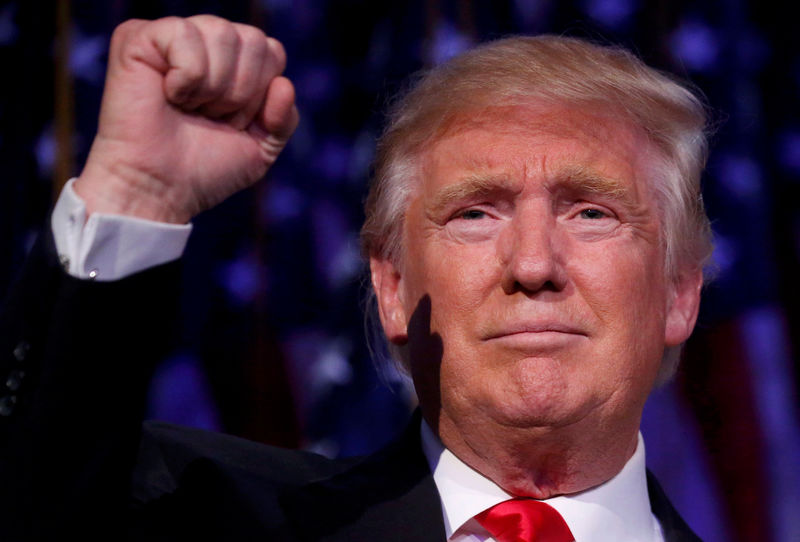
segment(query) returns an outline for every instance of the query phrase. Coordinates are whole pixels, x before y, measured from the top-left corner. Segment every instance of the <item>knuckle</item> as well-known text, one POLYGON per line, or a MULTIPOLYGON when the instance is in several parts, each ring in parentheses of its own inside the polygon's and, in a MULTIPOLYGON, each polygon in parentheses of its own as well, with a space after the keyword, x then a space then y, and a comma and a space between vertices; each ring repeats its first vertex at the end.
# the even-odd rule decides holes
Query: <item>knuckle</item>
POLYGON ((110 44, 110 49, 114 51, 118 50, 130 41, 131 37, 137 33, 137 32, 147 21, 136 19, 131 19, 125 21, 117 26, 112 33, 110 44))
POLYGON ((201 83, 205 78, 207 74, 207 71, 204 66, 198 63, 189 63, 181 67, 181 83, 186 86, 195 86, 201 83))
POLYGON ((123 37, 133 30, 134 28, 138 28, 142 23, 143 21, 136 19, 130 19, 123 22, 116 27, 112 35, 112 39, 115 37, 123 37))
POLYGON ((187 18, 187 20, 192 22, 200 27, 207 28, 211 28, 227 24, 228 25, 232 24, 225 19, 215 15, 207 14, 202 14, 196 15, 187 18))
POLYGON ((266 44, 266 36, 262 30, 256 27, 250 25, 236 24, 235 28, 243 43, 245 43, 249 46, 253 46, 258 47, 262 44, 266 44))
POLYGON ((246 57, 244 61, 249 64, 254 66, 258 66, 260 69, 264 67, 266 62, 269 62, 270 54, 270 49, 265 38, 258 40, 246 41, 243 47, 243 52, 246 57))
POLYGON ((191 43, 195 41, 200 33, 196 25, 188 19, 172 16, 168 16, 153 22, 153 24, 162 24, 164 29, 169 29, 169 33, 180 43, 191 43))
POLYGON ((282 43, 272 37, 268 38, 269 43, 269 47, 275 60, 275 62, 278 67, 278 71, 281 72, 285 69, 287 58, 286 52, 284 47, 282 43))
POLYGON ((175 35, 184 38, 188 38, 197 36, 199 31, 196 25, 190 20, 173 16, 165 18, 164 21, 174 26, 174 31, 175 35))
POLYGON ((254 99, 253 92, 240 86, 238 86, 229 90, 224 97, 225 105, 232 110, 249 107, 254 99))
POLYGON ((176 16, 165 16, 153 22, 158 22, 167 24, 182 25, 186 25, 190 24, 188 19, 183 18, 176 16))
POLYGON ((196 23, 206 38, 212 43, 224 46, 235 46, 240 41, 232 23, 222 18, 210 15, 201 15, 190 18, 196 23))

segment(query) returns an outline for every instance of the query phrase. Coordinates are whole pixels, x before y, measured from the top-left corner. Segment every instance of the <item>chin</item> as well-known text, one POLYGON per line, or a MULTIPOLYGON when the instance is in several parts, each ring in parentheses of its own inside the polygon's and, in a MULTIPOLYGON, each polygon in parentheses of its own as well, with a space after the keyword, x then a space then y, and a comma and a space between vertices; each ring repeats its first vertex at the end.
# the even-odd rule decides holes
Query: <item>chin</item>
POLYGON ((504 405, 489 412, 487 417, 492 419, 496 423, 505 427, 521 429, 543 429, 567 426, 580 420, 580 415, 563 408, 565 405, 538 404, 524 404, 512 407, 504 405))
POLYGON ((466 421, 480 418, 495 424, 511 428, 541 428, 567 425, 582 418, 582 414, 565 402, 563 396, 545 391, 519 394, 508 397, 485 397, 472 402, 473 415, 465 416, 466 421))
POLYGON ((505 377, 507 384, 499 395, 497 388, 490 398, 490 403, 493 404, 498 416, 503 419, 510 425, 548 425, 569 415, 571 410, 570 385, 569 380, 562 370, 563 365, 556 360, 536 358, 522 360, 514 364, 505 377))

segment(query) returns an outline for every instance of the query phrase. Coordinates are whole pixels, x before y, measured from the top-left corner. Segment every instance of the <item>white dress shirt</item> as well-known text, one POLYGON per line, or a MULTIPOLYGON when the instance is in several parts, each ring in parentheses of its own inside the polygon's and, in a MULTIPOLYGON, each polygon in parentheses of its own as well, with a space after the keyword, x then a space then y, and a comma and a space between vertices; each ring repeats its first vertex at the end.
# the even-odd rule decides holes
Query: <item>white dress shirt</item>
POLYGON ((85 204, 72 188, 75 179, 71 179, 62 190, 51 217, 51 224, 56 248, 63 267, 70 274, 78 278, 106 281, 117 280, 141 271, 179 258, 182 254, 192 229, 190 224, 182 225, 170 224, 126 216, 92 213, 87 220, 85 204))
MULTIPOLYGON (((599 486, 574 495, 553 497, 544 501, 561 514, 578 542, 664 542, 659 523, 652 513, 647 490, 644 443, 640 433, 636 452, 615 477, 599 486)), ((495 540, 473 517, 477 514, 494 505, 513 497, 491 481, 469 467, 443 446, 424 420, 421 427, 423 449, 432 472, 440 496, 447 540, 451 542, 482 542, 495 540)))

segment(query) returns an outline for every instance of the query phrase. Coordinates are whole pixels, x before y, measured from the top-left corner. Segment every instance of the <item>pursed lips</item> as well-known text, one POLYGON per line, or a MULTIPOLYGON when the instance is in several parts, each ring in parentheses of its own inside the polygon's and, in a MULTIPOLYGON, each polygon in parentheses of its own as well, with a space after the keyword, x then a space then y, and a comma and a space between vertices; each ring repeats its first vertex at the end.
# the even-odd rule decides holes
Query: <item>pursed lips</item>
POLYGON ((483 341, 502 340, 522 342, 530 341, 535 342, 567 339, 581 337, 588 337, 588 334, 582 326, 552 321, 535 321, 531 322, 517 322, 507 325, 493 326, 481 336, 483 341))

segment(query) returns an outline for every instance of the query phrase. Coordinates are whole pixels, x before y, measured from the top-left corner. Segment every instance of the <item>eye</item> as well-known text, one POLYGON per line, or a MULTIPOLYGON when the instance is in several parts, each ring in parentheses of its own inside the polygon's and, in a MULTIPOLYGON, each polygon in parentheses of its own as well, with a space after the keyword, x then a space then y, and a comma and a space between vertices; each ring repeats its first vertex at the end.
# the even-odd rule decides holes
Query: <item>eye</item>
POLYGON ((486 212, 476 209, 469 209, 460 213, 459 218, 467 220, 476 220, 486 217, 486 212))
POLYGON ((505 222, 505 215, 490 203, 479 203, 465 205, 451 215, 445 225, 447 234, 451 240, 461 243, 474 243, 487 241, 494 238, 505 222))
POLYGON ((588 208, 580 211, 580 217, 587 219, 600 219, 604 218, 608 216, 605 212, 595 208, 588 208))

